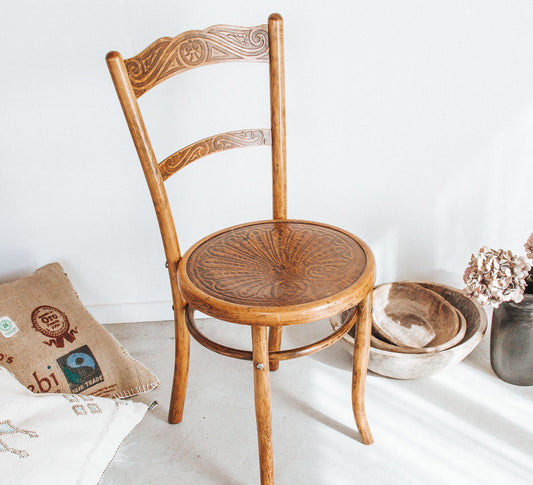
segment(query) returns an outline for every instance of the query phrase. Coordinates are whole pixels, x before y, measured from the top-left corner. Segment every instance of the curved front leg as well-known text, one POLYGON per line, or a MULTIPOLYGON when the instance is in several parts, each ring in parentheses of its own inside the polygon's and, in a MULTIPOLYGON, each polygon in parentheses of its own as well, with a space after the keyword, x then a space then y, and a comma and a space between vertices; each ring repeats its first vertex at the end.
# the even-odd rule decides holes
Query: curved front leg
POLYGON ((352 404, 355 419, 363 444, 372 444, 374 440, 367 421, 364 402, 364 391, 369 357, 372 322, 371 310, 372 308, 372 289, 370 292, 359 304, 359 315, 356 323, 355 332, 353 362, 352 393, 352 404))
POLYGON ((173 287, 173 293, 175 328, 175 349, 174 372, 171 396, 168 419, 169 423, 174 424, 181 422, 183 414, 187 385, 188 377, 190 346, 190 335, 186 325, 185 314, 185 303, 179 293, 178 289, 173 287))
POLYGON ((272 431, 270 376, 269 375, 269 355, 268 346, 267 327, 263 326, 252 325, 252 331, 254 390, 259 452, 261 481, 261 485, 273 485, 274 481, 273 468, 272 431))

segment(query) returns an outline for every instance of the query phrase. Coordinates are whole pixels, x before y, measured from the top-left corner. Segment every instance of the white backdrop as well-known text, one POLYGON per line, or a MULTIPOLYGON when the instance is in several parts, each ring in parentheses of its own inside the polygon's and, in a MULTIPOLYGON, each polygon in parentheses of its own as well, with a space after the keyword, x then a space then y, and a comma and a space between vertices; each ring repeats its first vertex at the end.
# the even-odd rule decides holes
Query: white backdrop
MULTIPOLYGON (((62 263, 86 305, 101 322, 171 319, 170 294, 162 247, 152 204, 104 60, 106 52, 116 49, 128 58, 159 37, 216 24, 254 25, 265 23, 269 12, 278 11, 285 18, 289 216, 332 223, 356 233, 374 249, 378 265, 378 282, 419 277, 460 286, 462 273, 471 253, 484 244, 520 251, 532 228, 533 147, 533 3, 529 0, 380 0, 282 1, 236 0, 184 1, 96 0, 89 2, 19 0, 4 8, 0 20, 2 58, 0 126, 1 188, 0 282, 12 281, 53 260, 62 263)), ((140 100, 158 157, 163 158, 182 146, 214 133, 242 128, 268 127, 268 66, 228 64, 187 72, 154 89, 140 100)), ((248 148, 210 156, 185 169, 167 183, 183 251, 200 237, 228 225, 270 217, 270 156, 267 148, 248 148)))

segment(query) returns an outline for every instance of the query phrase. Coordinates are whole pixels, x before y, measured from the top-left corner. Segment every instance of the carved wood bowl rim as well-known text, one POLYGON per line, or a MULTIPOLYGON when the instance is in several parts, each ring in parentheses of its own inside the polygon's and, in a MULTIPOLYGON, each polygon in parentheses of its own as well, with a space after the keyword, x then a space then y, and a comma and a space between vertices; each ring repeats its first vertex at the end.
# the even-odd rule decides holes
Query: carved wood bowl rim
POLYGON ((362 240, 347 231, 331 225, 313 221, 294 219, 267 219, 269 220, 253 221, 229 227, 208 235, 189 248, 178 263, 178 282, 181 294, 186 302, 199 311, 215 318, 229 322, 247 325, 257 325, 280 326, 306 323, 330 317, 356 306, 366 295, 372 291, 375 280, 375 260, 371 250, 362 240), (187 264, 190 257, 198 247, 218 235, 248 226, 273 223, 295 223, 313 225, 337 231, 349 237, 359 245, 366 257, 366 265, 361 275, 354 283, 337 293, 314 301, 288 306, 250 306, 226 301, 205 293, 192 282, 187 271, 187 264))

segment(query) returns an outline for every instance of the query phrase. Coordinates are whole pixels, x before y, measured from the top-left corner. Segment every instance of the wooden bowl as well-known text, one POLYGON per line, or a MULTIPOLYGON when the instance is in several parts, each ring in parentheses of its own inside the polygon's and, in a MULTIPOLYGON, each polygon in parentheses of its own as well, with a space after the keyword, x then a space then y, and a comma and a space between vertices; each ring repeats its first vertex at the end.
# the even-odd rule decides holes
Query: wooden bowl
POLYGON ((373 333, 371 337, 371 345, 375 348, 392 352, 403 353, 423 353, 438 352, 454 346, 461 342, 466 334, 467 324, 466 320, 460 311, 452 307, 454 311, 457 315, 459 320, 459 331, 452 339, 440 345, 418 348, 396 345, 382 339, 380 336, 373 333))
POLYGON ((440 295, 417 284, 406 282, 379 285, 374 289, 373 298, 373 332, 382 339, 400 347, 422 348, 441 349, 450 347, 459 342, 464 335, 464 328, 461 336, 459 333, 461 321, 455 309, 440 295))
MULTIPOLYGON (((463 295, 461 291, 452 287, 435 283, 419 282, 416 283, 439 294, 463 314, 467 326, 465 335, 460 343, 453 347, 437 352, 419 354, 394 352, 375 348, 371 346, 368 368, 375 373, 385 376, 398 379, 413 379, 431 376, 461 361, 474 350, 481 341, 487 329, 487 316, 482 307, 476 302, 463 295)), ((351 334, 346 334, 343 338, 346 347, 353 354, 354 341, 352 329, 351 334)), ((330 319, 332 327, 336 329, 343 320, 343 313, 330 319)))

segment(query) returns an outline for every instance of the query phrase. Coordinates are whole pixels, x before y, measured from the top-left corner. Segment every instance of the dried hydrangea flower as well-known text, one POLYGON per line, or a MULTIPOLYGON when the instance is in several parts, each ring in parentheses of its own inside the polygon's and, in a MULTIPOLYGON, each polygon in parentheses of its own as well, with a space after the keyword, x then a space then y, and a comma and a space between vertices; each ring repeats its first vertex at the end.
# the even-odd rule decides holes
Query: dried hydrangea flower
POLYGON ((524 246, 526 251, 526 254, 528 258, 533 260, 533 233, 531 233, 529 237, 524 246))
POLYGON ((476 255, 472 255, 463 277, 466 287, 463 292, 469 297, 476 299, 483 305, 489 304, 497 308, 502 302, 511 301, 518 302, 522 301, 526 283, 526 278, 531 268, 531 264, 526 258, 513 255, 512 251, 496 250, 483 246, 476 255))

